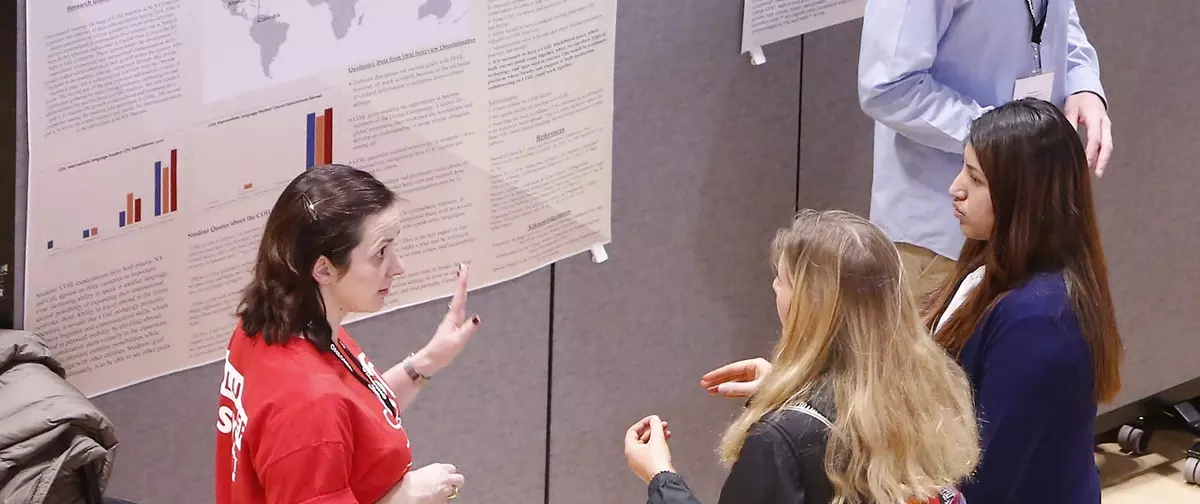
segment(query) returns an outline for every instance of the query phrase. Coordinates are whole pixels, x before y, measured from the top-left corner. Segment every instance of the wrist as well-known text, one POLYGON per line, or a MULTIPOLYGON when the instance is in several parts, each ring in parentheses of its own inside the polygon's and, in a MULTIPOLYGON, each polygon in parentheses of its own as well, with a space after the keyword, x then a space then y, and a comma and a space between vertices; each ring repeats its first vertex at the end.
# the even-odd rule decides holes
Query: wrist
POLYGON ((645 480, 648 484, 654 485, 657 482, 661 484, 667 481, 680 480, 683 478, 673 469, 662 469, 651 473, 650 477, 645 480))
POLYGON ((429 355, 428 351, 424 347, 407 358, 410 367, 419 374, 427 378, 431 377, 440 369, 429 355))

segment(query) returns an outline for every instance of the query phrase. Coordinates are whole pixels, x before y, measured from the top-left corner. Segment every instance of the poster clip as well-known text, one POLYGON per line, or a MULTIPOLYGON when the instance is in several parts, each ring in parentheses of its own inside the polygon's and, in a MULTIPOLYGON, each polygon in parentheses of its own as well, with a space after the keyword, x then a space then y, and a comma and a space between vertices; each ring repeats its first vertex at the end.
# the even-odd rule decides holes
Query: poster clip
POLYGON ((590 252, 592 257, 592 261, 597 264, 605 262, 608 258, 608 256, 604 244, 596 244, 591 247, 590 252))
POLYGON ((765 63, 766 61, 765 55, 762 50, 761 46, 755 46, 748 49, 749 54, 750 53, 752 65, 759 66, 765 63))

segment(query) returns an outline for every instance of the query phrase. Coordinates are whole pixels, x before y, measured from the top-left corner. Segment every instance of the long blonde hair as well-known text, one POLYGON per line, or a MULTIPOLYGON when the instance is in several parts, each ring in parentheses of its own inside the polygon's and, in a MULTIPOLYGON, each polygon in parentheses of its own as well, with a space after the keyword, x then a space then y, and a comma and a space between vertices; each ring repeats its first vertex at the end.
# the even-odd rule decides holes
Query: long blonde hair
POLYGON ((890 504, 934 496, 939 489, 958 484, 972 472, 980 456, 978 433, 969 384, 963 371, 930 336, 922 323, 895 246, 869 221, 846 212, 804 210, 797 216, 791 228, 779 231, 772 245, 772 259, 782 280, 790 281, 793 291, 783 331, 772 358, 773 366, 748 406, 725 432, 720 451, 722 462, 728 466, 735 462, 752 426, 765 415, 810 399, 821 385, 831 394, 836 411, 834 424, 829 433, 824 463, 835 494, 833 504, 866 503, 890 504))

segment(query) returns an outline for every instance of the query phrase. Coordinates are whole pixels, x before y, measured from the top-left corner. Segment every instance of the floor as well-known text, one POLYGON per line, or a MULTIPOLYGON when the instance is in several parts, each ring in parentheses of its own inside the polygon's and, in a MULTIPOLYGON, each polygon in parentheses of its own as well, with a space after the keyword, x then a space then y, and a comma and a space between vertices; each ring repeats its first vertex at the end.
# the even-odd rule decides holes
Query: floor
POLYGON ((1102 504, 1200 504, 1200 486, 1187 484, 1182 477, 1186 459, 1185 451, 1196 441, 1189 433, 1163 430, 1155 432, 1150 442, 1150 454, 1135 458, 1121 453, 1116 443, 1099 445, 1096 457, 1101 471, 1103 488, 1102 504))

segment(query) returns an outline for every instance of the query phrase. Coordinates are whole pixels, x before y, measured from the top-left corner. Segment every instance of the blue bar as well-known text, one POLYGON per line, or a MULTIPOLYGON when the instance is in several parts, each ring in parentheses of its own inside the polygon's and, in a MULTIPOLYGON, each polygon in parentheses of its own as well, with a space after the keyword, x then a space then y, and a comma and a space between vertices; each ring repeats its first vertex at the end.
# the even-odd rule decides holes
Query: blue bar
POLYGON ((126 223, 126 212, 122 210, 119 214, 119 227, 125 227, 126 223))
POLYGON ((306 138, 307 142, 306 149, 306 165, 305 170, 314 166, 316 162, 315 155, 315 129, 316 113, 309 113, 307 116, 307 131, 306 138))
POLYGON ((162 186, 161 161, 155 161, 155 216, 160 216, 162 212, 162 186))
POLYGON ((53 247, 53 240, 51 240, 47 242, 47 249, 52 249, 53 247))
POLYGON ((82 234, 83 236, 83 238, 89 238, 90 234, 90 230, 89 229, 85 229, 82 234))

